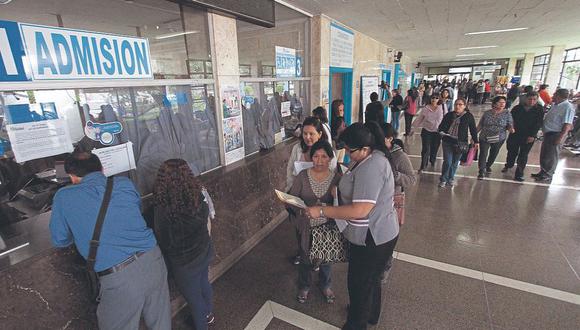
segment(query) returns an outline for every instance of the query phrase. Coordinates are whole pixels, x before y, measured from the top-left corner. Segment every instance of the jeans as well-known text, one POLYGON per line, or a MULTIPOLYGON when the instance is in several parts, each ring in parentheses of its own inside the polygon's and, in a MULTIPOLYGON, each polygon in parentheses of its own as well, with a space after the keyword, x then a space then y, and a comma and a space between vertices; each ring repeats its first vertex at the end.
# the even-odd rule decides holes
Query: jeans
POLYGON ((482 139, 480 142, 479 151, 479 158, 478 163, 479 173, 482 174, 485 172, 486 168, 490 168, 495 161, 500 150, 504 142, 505 141, 501 141, 496 143, 489 143, 482 139), (489 156, 487 155, 489 151, 489 156))
POLYGON ((541 146, 540 157, 540 161, 541 171, 545 176, 552 177, 555 172, 558 163, 559 157, 559 153, 561 149, 561 144, 555 144, 555 142, 558 138, 560 133, 558 132, 549 132, 544 134, 544 138, 541 146))
POLYGON ((443 160, 442 170, 440 178, 440 182, 446 182, 448 183, 453 181, 456 172, 460 161, 461 153, 456 151, 455 145, 451 144, 447 142, 443 141, 442 144, 443 155, 444 161, 443 160))
POLYGON ((196 330, 204 330, 208 328, 207 317, 212 311, 212 307, 213 291, 208 277, 209 265, 213 256, 213 248, 211 245, 208 252, 201 262, 194 262, 184 265, 171 265, 175 282, 180 292, 186 300, 190 309, 194 322, 196 330))
POLYGON ((414 116, 414 115, 409 114, 405 112, 404 114, 405 120, 405 134, 408 135, 410 134, 411 130, 412 121, 414 116))
POLYGON ((97 309, 98 328, 107 330, 116 329, 138 329, 142 315, 147 329, 154 329, 167 330, 171 329, 171 313, 169 293, 167 278, 167 269, 160 250, 157 246, 138 258, 120 271, 100 277, 101 288, 100 293, 100 302, 97 309))
POLYGON ((398 132, 400 124, 399 126, 400 111, 399 111, 394 112, 393 110, 392 115, 392 119, 391 123, 393 127, 394 130, 398 132))
POLYGON ((432 132, 425 130, 427 129, 422 129, 421 134, 422 147, 421 154, 421 164, 420 168, 421 170, 427 167, 428 161, 433 165, 435 163, 439 147, 441 142, 441 138, 439 132, 432 132))
MULTIPOLYGON (((302 260, 301 265, 300 263, 299 268, 298 285, 300 290, 309 290, 311 282, 312 265, 306 261, 302 260)), ((319 287, 323 290, 330 288, 331 284, 331 264, 320 264, 318 275, 319 279, 319 287)))
POLYGON ((517 158, 517 165, 515 175, 516 178, 520 178, 524 176, 524 171, 527 164, 528 159, 528 155, 530 151, 534 144, 534 142, 530 143, 527 143, 527 137, 519 137, 512 134, 508 137, 506 146, 508 152, 505 166, 507 168, 512 168, 516 162, 517 158))
POLYGON ((376 245, 369 230, 366 239, 366 246, 362 246, 350 244, 350 250, 347 281, 350 305, 348 312, 347 321, 342 328, 344 330, 367 330, 367 323, 376 324, 379 320, 381 309, 381 278, 386 268, 388 261, 392 256, 398 237, 390 241, 380 245, 376 245))

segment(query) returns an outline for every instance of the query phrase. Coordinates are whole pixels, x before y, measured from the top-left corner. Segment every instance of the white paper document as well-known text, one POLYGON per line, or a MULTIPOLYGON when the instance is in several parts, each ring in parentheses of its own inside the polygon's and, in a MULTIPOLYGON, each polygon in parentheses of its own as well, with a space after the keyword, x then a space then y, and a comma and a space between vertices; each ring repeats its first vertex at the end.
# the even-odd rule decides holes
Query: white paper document
POLYGON ((298 197, 291 195, 275 189, 275 192, 278 198, 284 203, 304 209, 307 207, 303 200, 298 197))
POLYGON ((30 160, 52 156, 73 151, 73 147, 68 129, 67 122, 63 119, 54 119, 52 120, 47 120, 24 123, 7 125, 7 129, 11 145, 16 161, 20 163, 30 160))
POLYGON ((293 174, 296 176, 302 171, 306 169, 312 168, 314 166, 313 162, 301 161, 295 161, 294 166, 294 170, 293 174))
POLYGON ((133 146, 131 142, 127 142, 127 143, 110 147, 102 148, 93 150, 92 153, 98 156, 102 164, 104 173, 106 177, 128 171, 136 168, 135 159, 133 151, 133 146))

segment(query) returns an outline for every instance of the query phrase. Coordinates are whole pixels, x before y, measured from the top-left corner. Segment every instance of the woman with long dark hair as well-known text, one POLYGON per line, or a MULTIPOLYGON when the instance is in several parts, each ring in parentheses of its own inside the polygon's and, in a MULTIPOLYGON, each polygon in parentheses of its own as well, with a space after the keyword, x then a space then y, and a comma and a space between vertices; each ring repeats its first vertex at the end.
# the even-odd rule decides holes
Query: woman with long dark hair
POLYGON ((344 117, 344 103, 342 99, 337 99, 332 102, 331 109, 331 136, 332 140, 335 144, 339 137, 346 127, 346 123, 344 117))
POLYGON ((204 199, 200 182, 196 179, 187 163, 182 159, 171 159, 164 162, 159 169, 155 183, 154 200, 155 207, 154 230, 162 251, 173 274, 177 287, 186 300, 190 309, 194 324, 196 329, 207 329, 208 325, 214 322, 212 307, 212 289, 208 276, 209 266, 214 254, 207 226, 208 222, 209 208, 204 199))
POLYGON ((413 124, 413 126, 422 126, 421 135, 422 146, 421 155, 421 164, 419 170, 419 174, 426 168, 429 163, 434 167, 441 140, 438 130, 439 125, 443 118, 443 105, 439 105, 439 94, 433 94, 430 98, 430 102, 423 109, 413 124))
POLYGON ((340 199, 340 206, 318 206, 308 207, 305 211, 311 219, 322 217, 346 220, 343 234, 350 243, 350 250, 348 272, 348 290, 350 303, 347 321, 342 329, 365 330, 368 324, 377 324, 380 316, 381 308, 381 277, 396 244, 399 232, 399 226, 393 200, 395 181, 391 166, 386 156, 387 151, 381 129, 376 122, 355 123, 346 128, 340 138, 350 156, 351 162, 348 170, 342 177, 339 183, 340 199))
POLYGON ((405 131, 404 136, 410 135, 412 126, 411 127, 413 118, 416 114, 417 110, 417 101, 416 103, 417 96, 417 92, 413 89, 407 90, 407 95, 405 99, 406 108, 404 113, 405 119, 405 131))

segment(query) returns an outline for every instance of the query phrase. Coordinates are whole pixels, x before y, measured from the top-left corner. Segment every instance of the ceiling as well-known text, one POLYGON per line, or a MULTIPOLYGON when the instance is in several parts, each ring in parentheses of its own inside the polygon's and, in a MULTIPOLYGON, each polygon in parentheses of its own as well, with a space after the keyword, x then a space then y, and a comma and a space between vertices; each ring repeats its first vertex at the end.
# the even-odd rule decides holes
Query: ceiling
POLYGON ((564 45, 568 48, 580 46, 580 0, 285 0, 283 1, 313 14, 324 14, 395 49, 402 51, 407 55, 422 63, 440 62, 451 62, 468 59, 481 60, 512 57, 523 58, 525 53, 543 54, 549 52, 550 45, 564 45), (530 29, 522 31, 465 36, 465 33, 492 30, 515 28, 528 27, 530 29), (477 46, 499 46, 495 48, 464 50, 458 48, 477 46), (456 57, 462 54, 482 54, 484 55, 456 57))

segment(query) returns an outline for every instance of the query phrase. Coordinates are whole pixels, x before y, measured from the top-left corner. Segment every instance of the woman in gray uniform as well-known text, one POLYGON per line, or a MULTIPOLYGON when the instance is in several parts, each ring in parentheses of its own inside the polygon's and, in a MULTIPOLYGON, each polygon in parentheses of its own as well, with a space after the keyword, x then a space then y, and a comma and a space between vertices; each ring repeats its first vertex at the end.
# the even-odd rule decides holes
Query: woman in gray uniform
POLYGON ((339 184, 340 202, 341 206, 316 206, 307 208, 306 212, 310 218, 326 217, 346 220, 347 225, 343 233, 350 243, 350 250, 348 276, 348 287, 350 304, 347 321, 342 329, 367 330, 367 324, 378 324, 381 308, 381 276, 389 259, 392 255, 399 233, 399 225, 393 203, 395 181, 391 167, 386 157, 386 149, 380 128, 374 121, 365 124, 356 123, 346 128, 340 137, 350 155, 351 163, 349 169, 342 177, 339 184))

